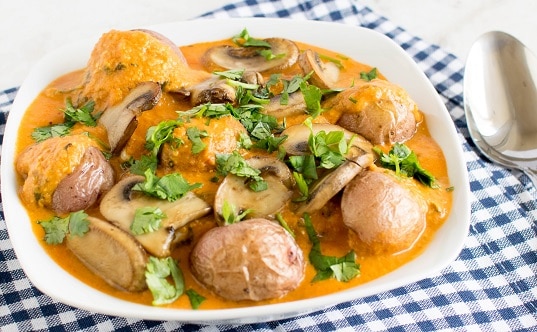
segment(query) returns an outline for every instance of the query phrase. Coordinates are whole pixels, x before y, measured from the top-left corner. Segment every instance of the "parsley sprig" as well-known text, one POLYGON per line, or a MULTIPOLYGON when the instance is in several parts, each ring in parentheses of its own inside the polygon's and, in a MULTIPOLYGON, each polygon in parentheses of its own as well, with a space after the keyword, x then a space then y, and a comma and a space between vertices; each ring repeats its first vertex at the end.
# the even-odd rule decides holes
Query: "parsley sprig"
POLYGON ((260 170, 249 165, 246 161, 237 151, 234 151, 230 154, 216 154, 216 163, 217 171, 220 175, 225 176, 229 173, 233 174, 237 176, 246 178, 248 181, 248 185, 250 189, 256 192, 266 190, 268 186, 267 182, 262 178, 260 170))
POLYGON ((187 180, 179 173, 173 173, 167 174, 160 178, 151 170, 147 169, 144 174, 145 176, 145 181, 135 185, 132 190, 140 191, 147 195, 170 201, 174 201, 184 196, 185 194, 194 189, 200 188, 203 184, 199 183, 189 184, 187 180))
POLYGON ((136 209, 134 219, 131 225, 130 229, 134 235, 139 235, 154 232, 160 228, 162 220, 167 217, 160 208, 148 206, 136 209))
POLYGON ((93 115, 95 102, 91 99, 79 108, 73 106, 71 99, 67 98, 65 108, 62 110, 64 114, 64 122, 57 124, 35 128, 32 133, 32 137, 37 143, 53 137, 59 137, 68 135, 71 131, 72 127, 78 122, 90 127, 95 127, 100 114, 93 115))
POLYGON ((373 151, 377 153, 380 157, 380 164, 382 167, 394 170, 397 175, 408 177, 412 177, 429 187, 434 188, 438 187, 435 177, 428 171, 423 168, 420 164, 417 155, 409 148, 405 145, 400 143, 395 143, 391 149, 386 155, 379 147, 374 147, 373 151))
POLYGON ((184 293, 184 278, 182 272, 174 259, 170 257, 162 258, 158 258, 150 256, 146 267, 145 276, 147 285, 153 296, 152 305, 160 305, 172 303, 184 293), (173 284, 168 281, 169 276, 172 278, 173 284))
POLYGON ((63 218, 56 216, 46 221, 38 221, 38 224, 41 225, 45 232, 44 240, 48 244, 59 244, 63 242, 67 234, 78 236, 82 236, 89 231, 89 222, 87 219, 88 216, 83 210, 75 212, 71 212, 68 216, 63 218))
POLYGON ((346 282, 360 275, 360 265, 356 263, 356 255, 352 250, 343 257, 327 256, 322 254, 320 240, 313 226, 310 216, 307 213, 303 215, 307 234, 312 246, 309 256, 309 260, 317 272, 312 281, 314 282, 328 279, 333 277, 340 281, 346 282))

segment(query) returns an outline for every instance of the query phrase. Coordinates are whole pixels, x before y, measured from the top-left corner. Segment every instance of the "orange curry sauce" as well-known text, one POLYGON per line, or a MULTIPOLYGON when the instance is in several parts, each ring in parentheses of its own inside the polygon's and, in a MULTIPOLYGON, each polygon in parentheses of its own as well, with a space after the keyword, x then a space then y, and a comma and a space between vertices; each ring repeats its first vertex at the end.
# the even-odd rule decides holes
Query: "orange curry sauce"
MULTIPOLYGON (((423 167, 431 172, 436 178, 440 188, 434 189, 419 186, 430 204, 426 229, 412 249, 395 255, 384 255, 372 257, 356 257, 361 267, 361 275, 349 282, 339 282, 333 279, 312 283, 315 272, 313 267, 307 263, 305 278, 299 287, 282 298, 267 301, 255 302, 246 301, 238 303, 224 300, 212 294, 192 277, 189 267, 189 253, 197 238, 214 225, 212 214, 192 223, 194 238, 187 243, 181 244, 174 250, 173 255, 183 272, 185 280, 185 289, 192 288, 207 299, 201 304, 200 309, 230 308, 291 301, 314 297, 335 292, 362 284, 386 274, 411 260, 425 250, 437 230, 448 216, 452 200, 450 191, 445 189, 450 187, 444 155, 427 130, 426 123, 422 122, 413 138, 405 143, 416 153, 423 167)), ((47 245, 44 240, 44 231, 37 221, 48 220, 54 215, 52 211, 34 206, 26 206, 36 236, 42 244, 44 250, 64 269, 77 278, 94 288, 111 295, 129 301, 151 305, 152 297, 149 290, 139 293, 130 293, 113 288, 86 268, 64 245, 47 245)), ((65 94, 57 92, 78 86, 82 79, 82 70, 65 75, 52 82, 35 100, 28 109, 21 124, 17 145, 18 153, 33 142, 31 134, 35 127, 64 122, 62 110, 65 106, 65 94)), ((313 225, 320 237, 323 254, 341 256, 352 250, 348 244, 348 231, 342 223, 340 209, 337 196, 326 208, 311 215, 313 225)), ((139 118, 139 125, 128 146, 130 154, 137 158, 143 153, 146 129, 165 119, 175 119, 177 115, 176 111, 191 109, 190 104, 179 101, 168 94, 164 94, 159 103, 151 110, 144 112, 139 118)), ((361 71, 369 71, 371 67, 326 50, 299 43, 299 49, 313 48, 321 54, 339 59, 343 65, 338 86, 347 87, 352 85, 353 80, 358 80, 361 71)), ((302 220, 284 206, 282 214, 296 236, 296 241, 302 249, 306 260, 311 247, 302 220)), ((201 173, 195 172, 181 173, 190 183, 197 182, 203 183, 203 187, 195 191, 202 197, 213 198, 218 185, 210 181, 215 172, 201 173)), ((192 69, 203 69, 199 59, 208 47, 230 41, 218 41, 180 47, 192 69)), ((189 298, 185 295, 166 307, 183 308, 190 308, 189 298)), ((106 135, 102 128, 90 128, 95 136, 106 140, 106 135)), ((116 156, 111 161, 118 173, 124 172, 119 166, 120 162, 116 156)), ((284 72, 290 76, 301 71, 296 65, 284 72)), ((303 122, 304 116, 294 119, 287 119, 287 125, 303 122)), ((91 215, 100 216, 97 207, 85 212, 91 215)), ((331 116, 328 112, 325 116, 329 121, 331 116)))

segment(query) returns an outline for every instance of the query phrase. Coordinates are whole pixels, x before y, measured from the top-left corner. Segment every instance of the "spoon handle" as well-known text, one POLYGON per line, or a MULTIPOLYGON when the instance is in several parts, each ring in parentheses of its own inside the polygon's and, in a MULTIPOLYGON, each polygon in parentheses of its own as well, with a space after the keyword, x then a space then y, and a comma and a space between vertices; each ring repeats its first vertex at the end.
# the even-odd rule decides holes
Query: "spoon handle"
POLYGON ((537 189, 537 170, 535 169, 525 169, 524 172, 530 179, 533 183, 533 184, 537 189))

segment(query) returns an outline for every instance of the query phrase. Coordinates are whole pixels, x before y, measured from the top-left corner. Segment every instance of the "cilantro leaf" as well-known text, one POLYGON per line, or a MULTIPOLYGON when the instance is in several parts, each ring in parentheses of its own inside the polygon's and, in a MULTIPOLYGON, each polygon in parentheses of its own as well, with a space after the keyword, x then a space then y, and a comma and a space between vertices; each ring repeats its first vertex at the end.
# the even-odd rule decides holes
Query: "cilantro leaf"
POLYGON ((134 219, 131 225, 130 229, 134 235, 139 235, 156 231, 160 228, 162 219, 166 218, 166 216, 159 207, 144 207, 136 209, 134 219))
POLYGON ((263 47, 270 48, 271 46, 269 43, 263 40, 257 39, 251 37, 247 29, 245 27, 239 34, 232 37, 232 40, 236 45, 246 47, 263 47))
POLYGON ((399 175, 407 177, 412 177, 429 187, 434 188, 438 188, 435 177, 428 171, 423 168, 420 164, 417 155, 409 148, 405 145, 400 143, 395 143, 387 154, 382 151, 379 147, 374 147, 373 150, 380 156, 380 165, 385 168, 395 171, 396 175, 399 175))
POLYGON ((44 240, 48 244, 58 244, 62 243, 68 233, 74 235, 81 236, 89 231, 89 222, 87 219, 88 215, 82 211, 69 213, 69 216, 62 218, 55 216, 46 221, 38 221, 38 224, 41 225, 45 232, 44 240))
POLYGON ((93 114, 95 103, 93 100, 90 100, 80 107, 75 109, 70 98, 67 98, 66 102, 66 106, 63 111, 66 124, 67 123, 74 122, 78 122, 91 127, 96 127, 97 123, 98 116, 93 116, 93 114))
POLYGON ((360 72, 360 78, 368 82, 378 77, 377 68, 375 67, 368 72, 360 72))
POLYGON ((206 300, 206 298, 201 295, 194 290, 193 289, 189 289, 185 292, 189 299, 192 309, 196 310, 197 309, 198 309, 202 302, 206 300))
POLYGON ((311 250, 309 254, 309 260, 317 272, 312 281, 314 282, 328 279, 332 277, 336 278, 336 280, 346 282, 360 275, 360 265, 355 262, 356 256, 353 250, 342 257, 328 256, 323 255, 321 251, 321 245, 317 234, 312 224, 310 216, 305 212, 304 217, 306 231, 309 239, 312 244, 311 250))
POLYGON ((224 220, 224 225, 228 225, 233 224, 239 222, 246 217, 249 213, 253 212, 253 210, 252 209, 248 209, 239 214, 238 213, 236 206, 230 203, 226 200, 225 200, 223 204, 222 211, 222 217, 224 220))
POLYGON ((81 210, 76 212, 72 212, 69 216, 69 232, 71 235, 82 236, 87 232, 89 231, 89 222, 87 219, 88 215, 83 211, 81 210))
POLYGON ((161 258, 150 256, 146 267, 145 276, 147 285, 153 296, 152 305, 160 305, 172 303, 184 293, 184 277, 175 260, 171 257, 161 258), (166 279, 171 276, 173 283, 173 285, 166 279))
POLYGON ((323 95, 323 93, 321 89, 314 85, 311 85, 304 81, 300 83, 300 89, 304 97, 304 100, 306 104, 306 113, 310 115, 315 118, 321 114, 323 110, 320 103, 323 95))
POLYGON ((262 191, 268 189, 265 181, 260 175, 261 171, 249 165, 244 159, 236 150, 231 154, 216 154, 216 165, 217 171, 220 175, 225 176, 229 173, 233 174, 237 176, 246 178, 252 181, 249 185, 250 189, 254 191, 262 191))
POLYGON ((174 173, 168 174, 160 178, 153 173, 149 168, 144 174, 146 178, 144 182, 136 184, 133 188, 133 190, 141 191, 147 195, 170 201, 174 201, 184 196, 187 192, 201 187, 201 183, 190 184, 178 173, 174 173))
POLYGON ((195 127, 189 127, 186 131, 187 136, 191 142, 192 144, 191 150, 193 154, 197 154, 204 150, 206 148, 206 144, 200 139, 210 136, 206 130, 200 130, 199 128, 195 127))
POLYGON ((58 124, 47 126, 42 127, 38 127, 34 129, 31 135, 33 139, 37 142, 41 142, 47 139, 54 137, 60 137, 65 136, 69 134, 74 123, 66 123, 62 124, 58 124))

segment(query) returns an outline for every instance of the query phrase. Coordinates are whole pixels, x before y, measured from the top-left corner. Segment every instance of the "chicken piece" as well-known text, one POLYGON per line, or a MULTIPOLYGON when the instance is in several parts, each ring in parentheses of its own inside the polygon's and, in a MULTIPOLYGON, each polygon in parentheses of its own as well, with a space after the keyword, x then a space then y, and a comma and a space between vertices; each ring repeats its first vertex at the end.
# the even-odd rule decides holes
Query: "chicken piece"
POLYGON ((25 179, 20 191, 21 197, 25 202, 43 207, 50 207, 59 213, 81 210, 92 205, 101 193, 107 190, 113 185, 114 179, 113 170, 102 154, 96 142, 84 134, 51 138, 39 143, 34 144, 26 148, 18 157, 16 161, 16 171, 25 179))
POLYGON ((422 121, 422 117, 417 105, 403 88, 384 80, 378 79, 358 85, 342 92, 323 105, 326 109, 331 109, 342 113, 337 123, 338 125, 363 136, 374 144, 392 144, 396 142, 403 142, 411 138, 416 131, 418 123, 422 121))
POLYGON ((179 48, 174 46, 172 42, 165 37, 152 31, 142 30, 121 31, 113 30, 102 35, 94 47, 85 72, 83 84, 79 99, 92 99, 96 102, 95 111, 101 111, 118 103, 124 99, 128 92, 142 82, 152 81, 163 85, 165 91, 181 91, 210 77, 209 73, 194 70, 189 67, 179 48))
POLYGON ((214 170, 216 155, 232 153, 238 146, 238 142, 241 134, 247 134, 246 130, 240 122, 231 116, 225 116, 217 119, 193 118, 174 130, 173 135, 175 139, 170 143, 164 144, 162 149, 161 160, 162 165, 176 171, 189 171, 193 170, 202 171, 207 171, 214 170), (188 128, 196 128, 201 132, 205 132, 200 137, 201 142, 205 144, 204 148, 198 152, 192 150, 193 146, 192 140, 188 137, 187 132, 188 128), (181 143, 177 146, 177 138, 181 143))

